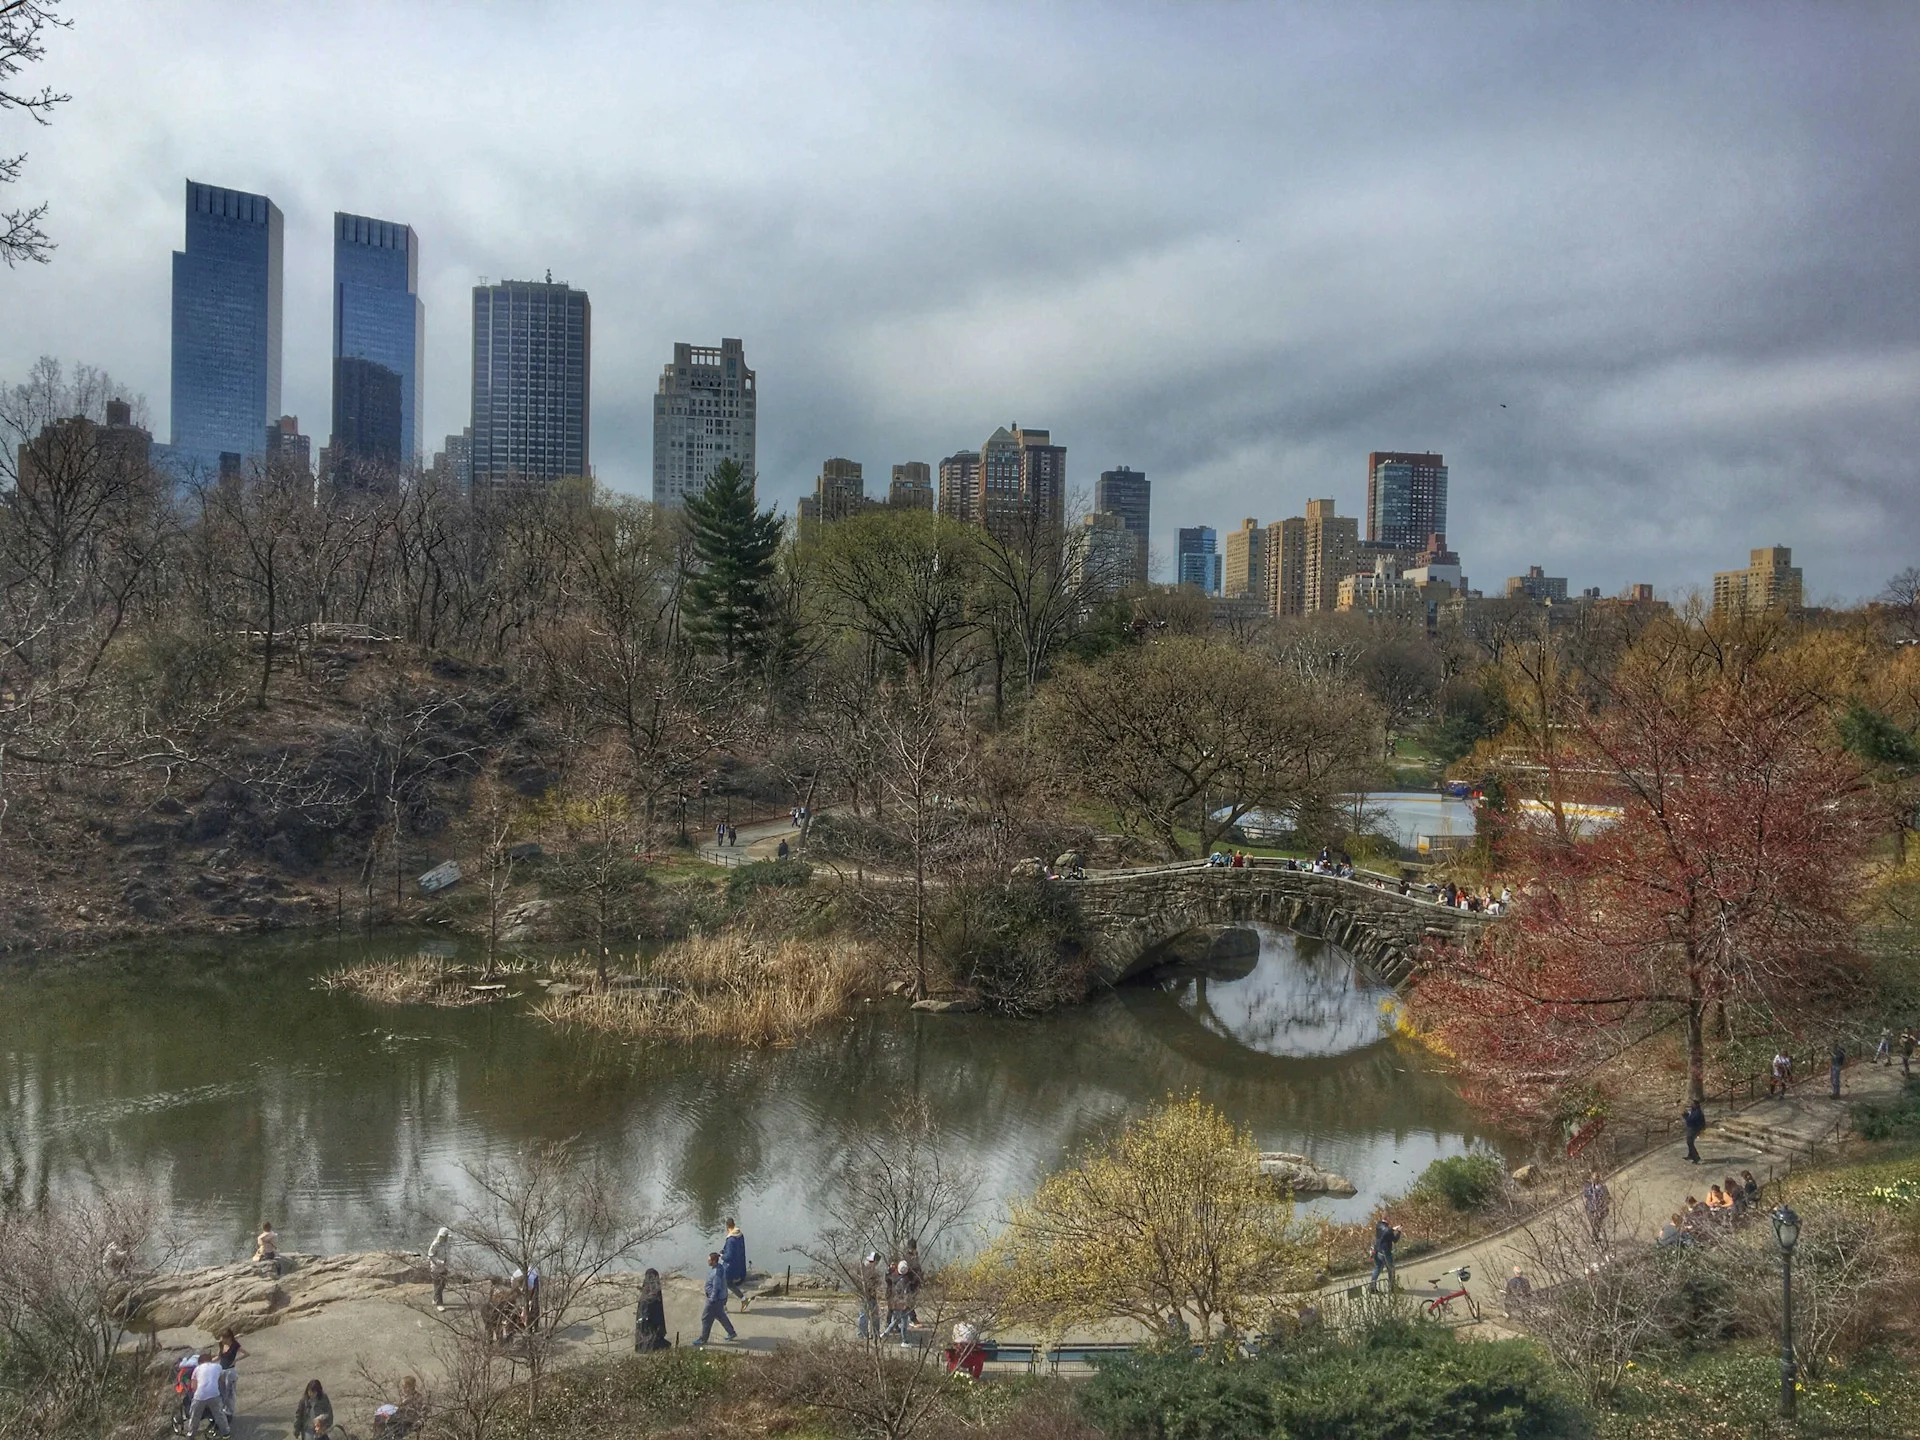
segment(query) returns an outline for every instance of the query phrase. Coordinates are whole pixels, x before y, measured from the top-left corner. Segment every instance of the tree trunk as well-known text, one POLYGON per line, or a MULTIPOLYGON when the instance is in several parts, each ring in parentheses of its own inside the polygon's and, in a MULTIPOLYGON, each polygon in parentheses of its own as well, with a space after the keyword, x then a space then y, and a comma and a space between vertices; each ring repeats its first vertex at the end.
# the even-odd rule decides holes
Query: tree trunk
POLYGON ((267 708, 267 696, 273 661, 275 628, 277 619, 277 591, 273 564, 269 561, 266 570, 266 620, 263 650, 263 662, 257 708, 263 710, 267 708))
POLYGON ((1689 1099, 1704 1102, 1704 1034, 1705 1004, 1696 981, 1690 982, 1690 995, 1688 1003, 1686 1036, 1689 1080, 1689 1099))

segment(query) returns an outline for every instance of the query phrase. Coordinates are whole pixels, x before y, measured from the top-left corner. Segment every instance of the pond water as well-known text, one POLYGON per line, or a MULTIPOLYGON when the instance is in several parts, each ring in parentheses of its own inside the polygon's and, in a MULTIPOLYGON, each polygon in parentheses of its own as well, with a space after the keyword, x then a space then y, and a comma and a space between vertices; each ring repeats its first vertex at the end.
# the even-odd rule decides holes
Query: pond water
MULTIPOLYGON (((1300 1151, 1354 1179, 1362 1194, 1315 1207, 1356 1219, 1383 1193, 1402 1189, 1432 1159, 1486 1137, 1444 1079, 1383 1019, 1388 993, 1364 982, 1336 949, 1265 927, 1232 964, 1176 972, 1039 1021, 927 1015, 881 1006, 784 1049, 631 1045, 554 1029, 513 1003, 459 1010, 396 1009, 314 989, 313 976, 368 949, 365 943, 274 936, 59 963, 0 977, 0 1183, 28 1201, 92 1184, 152 1183, 199 1259, 243 1255, 260 1218, 274 1219, 289 1250, 419 1248, 449 1213, 465 1181, 461 1164, 524 1141, 575 1136, 619 1170, 637 1197, 684 1208, 690 1217, 647 1262, 692 1267, 729 1213, 741 1218, 756 1266, 777 1270, 811 1234, 829 1163, 849 1135, 909 1096, 925 1100, 947 1144, 982 1168, 989 1205, 1027 1187, 1119 1121, 1172 1094, 1200 1093, 1253 1132, 1262 1148, 1300 1151)), ((385 936, 372 949, 411 952, 418 937, 385 936)))

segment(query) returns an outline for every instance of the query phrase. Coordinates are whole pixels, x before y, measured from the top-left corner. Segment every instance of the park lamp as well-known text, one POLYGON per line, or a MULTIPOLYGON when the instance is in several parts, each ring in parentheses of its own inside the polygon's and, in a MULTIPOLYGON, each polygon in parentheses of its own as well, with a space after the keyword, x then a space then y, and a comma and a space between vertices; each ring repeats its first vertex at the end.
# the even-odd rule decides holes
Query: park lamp
POLYGON ((1777 1244, 1783 1255, 1791 1256, 1798 1242, 1800 1231, 1800 1219, 1790 1206, 1783 1204, 1773 1211, 1771 1217, 1777 1244))

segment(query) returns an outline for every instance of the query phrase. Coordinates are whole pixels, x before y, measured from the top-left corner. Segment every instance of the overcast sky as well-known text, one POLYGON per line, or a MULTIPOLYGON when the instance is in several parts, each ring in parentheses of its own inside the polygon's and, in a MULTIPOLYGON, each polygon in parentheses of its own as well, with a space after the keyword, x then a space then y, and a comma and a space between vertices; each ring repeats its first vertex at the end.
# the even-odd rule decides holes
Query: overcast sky
POLYGON ((1532 563, 1610 592, 1642 579, 1678 593, 1764 544, 1791 544, 1812 598, 1862 598, 1920 553, 1920 6, 1618 5, 830 5, 296 4, 67 0, 73 22, 34 77, 74 94, 47 131, 0 116, 0 150, 30 149, 26 177, 0 201, 51 200, 52 264, 0 272, 0 378, 17 379, 40 353, 101 365, 148 398, 160 439, 167 430, 170 252, 182 244, 184 178, 270 194, 286 215, 285 406, 323 444, 329 410, 330 214, 338 208, 414 225, 428 331, 424 422, 431 446, 469 420, 470 288, 476 279, 552 275, 589 291, 593 308, 592 460, 603 483, 649 493, 651 396, 673 342, 742 337, 759 382, 761 493, 789 509, 830 454, 858 459, 882 495, 891 463, 973 448, 1004 422, 1052 428, 1077 491, 1121 463, 1151 476, 1155 554, 1171 556, 1175 526, 1280 519, 1320 496, 1360 514, 1368 449, 1439 449, 1451 465, 1451 541, 1483 589, 1532 563))

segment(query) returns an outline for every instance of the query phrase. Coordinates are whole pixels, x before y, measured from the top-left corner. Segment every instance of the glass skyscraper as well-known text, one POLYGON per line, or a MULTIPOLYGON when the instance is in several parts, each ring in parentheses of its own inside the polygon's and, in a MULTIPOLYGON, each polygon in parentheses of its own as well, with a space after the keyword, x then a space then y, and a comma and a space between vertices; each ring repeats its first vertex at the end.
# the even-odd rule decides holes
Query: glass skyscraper
POLYGON ((281 211, 267 197, 186 181, 186 248, 172 254, 171 435, 176 461, 216 474, 222 452, 251 457, 265 452, 268 428, 276 424, 281 411, 282 351, 283 219, 281 211))
POLYGON ((355 456, 408 467, 420 464, 424 450, 420 400, 424 357, 424 307, 418 296, 418 239, 410 226, 338 212, 334 216, 333 352, 334 362, 333 430, 330 457, 333 464, 355 456))
POLYGON ((471 470, 473 495, 480 500, 491 490, 589 474, 590 374, 590 306, 586 292, 552 281, 506 281, 474 287, 471 470))
POLYGON ((1195 587, 1208 594, 1219 594, 1221 587, 1222 575, 1221 556, 1218 552, 1216 531, 1210 527, 1182 527, 1177 531, 1176 584, 1195 587))

